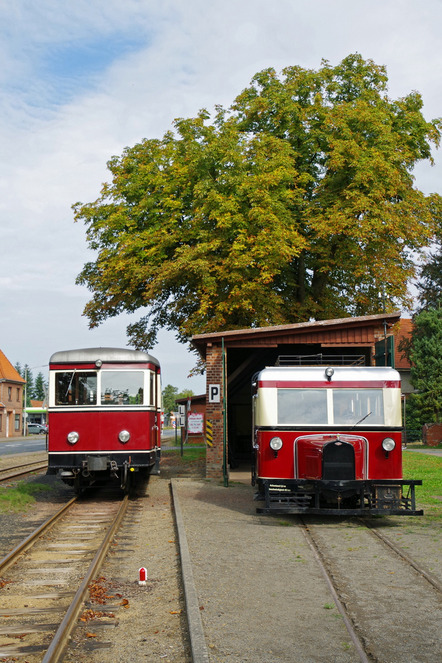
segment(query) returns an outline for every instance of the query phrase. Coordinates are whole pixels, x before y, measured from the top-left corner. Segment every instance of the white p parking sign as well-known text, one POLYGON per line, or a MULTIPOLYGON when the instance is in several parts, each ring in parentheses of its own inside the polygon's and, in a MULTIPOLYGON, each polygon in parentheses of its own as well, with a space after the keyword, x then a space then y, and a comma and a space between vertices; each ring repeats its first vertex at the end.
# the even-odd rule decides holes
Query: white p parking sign
POLYGON ((221 387, 221 385, 217 384, 210 384, 208 385, 209 393, 209 403, 220 403, 221 387))

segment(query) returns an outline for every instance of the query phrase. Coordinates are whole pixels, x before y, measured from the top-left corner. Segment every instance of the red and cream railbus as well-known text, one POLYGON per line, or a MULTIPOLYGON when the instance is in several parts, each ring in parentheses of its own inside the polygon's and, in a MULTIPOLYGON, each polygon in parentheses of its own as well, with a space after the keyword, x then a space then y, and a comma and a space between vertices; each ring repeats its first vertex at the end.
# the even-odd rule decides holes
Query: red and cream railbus
POLYGON ((159 465, 161 442, 161 390, 159 362, 150 354, 129 349, 109 348, 88 348, 57 352, 50 358, 49 387, 49 403, 48 474, 59 474, 64 481, 75 488, 76 493, 101 478, 118 480, 124 490, 128 490, 134 479, 146 476, 159 465))
POLYGON ((401 386, 399 373, 392 368, 339 366, 277 366, 263 369, 253 380, 254 452, 254 466, 252 470, 252 483, 258 487, 256 498, 265 504, 257 510, 262 513, 385 514, 422 515, 416 510, 414 486, 422 483, 418 480, 404 480, 402 472, 401 413, 401 386))

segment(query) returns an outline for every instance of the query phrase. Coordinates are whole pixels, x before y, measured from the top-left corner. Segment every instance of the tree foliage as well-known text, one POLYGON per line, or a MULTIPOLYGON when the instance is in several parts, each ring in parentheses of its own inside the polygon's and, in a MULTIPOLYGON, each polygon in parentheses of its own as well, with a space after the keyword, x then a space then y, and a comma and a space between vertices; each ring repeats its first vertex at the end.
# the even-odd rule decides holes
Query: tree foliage
POLYGON ((420 310, 431 308, 437 308, 442 306, 442 239, 438 238, 435 243, 433 250, 420 272, 420 280, 418 284, 419 295, 418 297, 420 310))
POLYGON ((162 392, 163 400, 163 410, 166 415, 177 410, 176 400, 181 398, 190 397, 194 395, 193 391, 190 389, 186 389, 179 393, 178 392, 178 388, 168 384, 164 388, 162 392))
MULTIPOLYGON (((47 382, 45 380, 43 373, 39 372, 34 380, 32 369, 25 363, 23 367, 18 361, 14 366, 14 367, 22 378, 26 380, 26 401, 27 399, 26 407, 30 407, 31 403, 31 400, 39 400, 43 401, 46 397, 48 386, 47 382)), ((24 397, 24 390, 23 391, 23 399, 24 397)))
POLYGON ((178 396, 178 388, 169 384, 164 387, 162 392, 163 402, 163 410, 166 415, 173 411, 176 411, 176 406, 175 401, 178 396))
POLYGON ((440 423, 442 419, 442 307, 435 309, 425 310, 414 317, 414 327, 408 353, 411 364, 411 381, 417 392, 410 397, 410 413, 419 424, 430 423, 440 423))
POLYGON ((39 371, 35 380, 33 395, 34 399, 42 401, 45 399, 47 392, 47 385, 44 378, 43 374, 39 371))
POLYGON ((92 327, 117 314, 145 309, 140 321, 128 327, 129 339, 138 348, 152 347, 159 327, 174 329, 181 341, 197 333, 379 312, 379 291, 384 290, 390 309, 407 301, 407 283, 415 269, 411 255, 429 244, 441 219, 441 199, 436 195, 426 196, 414 186, 413 168, 418 161, 431 159, 431 145, 439 146, 441 122, 424 120, 420 95, 416 91, 398 100, 388 99, 386 69, 356 54, 348 56, 335 68, 325 61, 318 71, 288 66, 279 77, 272 68, 259 72, 228 110, 217 106, 213 118, 203 109, 196 118, 175 120, 174 129, 159 139, 146 139, 107 163, 113 180, 105 185, 95 203, 74 205, 75 218, 86 223, 89 247, 98 253, 95 261, 86 264, 76 281, 92 290, 93 297, 84 310, 92 327))

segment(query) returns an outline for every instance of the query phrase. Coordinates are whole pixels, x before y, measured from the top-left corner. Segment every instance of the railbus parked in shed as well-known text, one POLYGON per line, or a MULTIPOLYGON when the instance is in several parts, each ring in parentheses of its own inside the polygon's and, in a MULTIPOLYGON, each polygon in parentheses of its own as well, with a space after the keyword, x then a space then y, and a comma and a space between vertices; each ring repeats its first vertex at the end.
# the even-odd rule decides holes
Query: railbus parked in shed
POLYGON ((264 503, 256 510, 261 513, 360 514, 422 515, 415 505, 415 485, 421 485, 421 480, 404 480, 402 472, 401 405, 401 386, 399 372, 388 367, 346 366, 285 366, 267 367, 253 378, 253 453, 252 484, 258 486, 255 498, 264 503))
POLYGON ((150 472, 158 471, 161 449, 161 386, 159 361, 149 354, 125 348, 88 348, 57 352, 50 358, 49 375, 49 401, 48 474, 57 474, 78 493, 96 481, 101 479, 118 481, 125 492, 138 480, 147 477, 150 472))

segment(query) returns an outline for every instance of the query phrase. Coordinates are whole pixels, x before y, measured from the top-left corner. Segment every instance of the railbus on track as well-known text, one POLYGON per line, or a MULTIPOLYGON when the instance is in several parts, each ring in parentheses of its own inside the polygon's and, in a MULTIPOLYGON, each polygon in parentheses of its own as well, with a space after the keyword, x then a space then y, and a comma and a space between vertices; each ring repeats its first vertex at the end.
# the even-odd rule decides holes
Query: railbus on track
POLYGON ((254 424, 252 483, 258 487, 256 499, 265 503, 256 510, 262 513, 303 513, 339 515, 367 514, 422 515, 415 505, 415 485, 421 485, 421 480, 405 480, 402 473, 401 406, 401 385, 399 372, 389 367, 310 365, 280 365, 264 369, 252 379, 254 424))
POLYGON ((159 362, 151 354, 125 348, 87 348, 57 352, 51 356, 49 370, 49 397, 48 474, 57 474, 78 493, 98 480, 119 481, 122 488, 127 492, 136 481, 147 477, 150 472, 158 471, 161 449, 161 387, 159 362))

